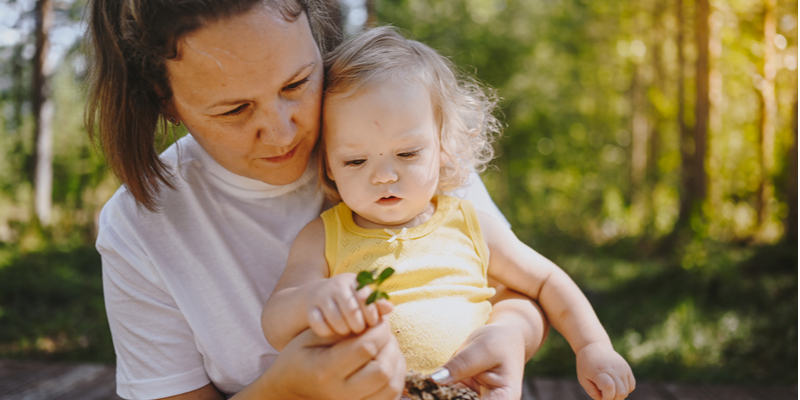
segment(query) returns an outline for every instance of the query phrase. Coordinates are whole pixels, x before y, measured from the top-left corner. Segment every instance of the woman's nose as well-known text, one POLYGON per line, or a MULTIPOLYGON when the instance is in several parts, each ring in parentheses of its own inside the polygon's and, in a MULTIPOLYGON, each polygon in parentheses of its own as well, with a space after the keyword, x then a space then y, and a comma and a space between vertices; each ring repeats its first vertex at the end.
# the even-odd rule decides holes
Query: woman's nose
POLYGON ((259 120, 258 133, 260 141, 265 144, 278 147, 287 147, 293 143, 297 134, 297 127, 293 119, 294 114, 292 106, 280 106, 270 110, 263 111, 259 120))
POLYGON ((398 175, 396 170, 390 160, 385 161, 381 160, 377 160, 375 163, 377 164, 372 174, 371 179, 372 183, 376 185, 396 182, 398 179, 398 175))

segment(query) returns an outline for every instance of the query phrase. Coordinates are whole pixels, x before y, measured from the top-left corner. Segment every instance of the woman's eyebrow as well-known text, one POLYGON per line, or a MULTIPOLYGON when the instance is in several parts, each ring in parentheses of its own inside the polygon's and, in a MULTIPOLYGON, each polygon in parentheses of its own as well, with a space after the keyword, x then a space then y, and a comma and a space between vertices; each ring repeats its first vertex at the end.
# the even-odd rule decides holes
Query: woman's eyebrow
POLYGON ((287 85, 293 82, 299 76, 310 67, 312 67, 316 65, 316 61, 313 61, 309 63, 304 65, 299 68, 298 69, 295 74, 285 81, 283 86, 287 85))
MULTIPOLYGON (((246 99, 231 99, 229 100, 222 100, 217 102, 206 108, 206 110, 210 110, 217 107, 226 106, 231 106, 240 104, 250 101, 246 99)), ((316 66, 316 62, 311 62, 300 67, 290 78, 286 80, 282 86, 288 85, 294 81, 299 76, 310 67, 316 66)))

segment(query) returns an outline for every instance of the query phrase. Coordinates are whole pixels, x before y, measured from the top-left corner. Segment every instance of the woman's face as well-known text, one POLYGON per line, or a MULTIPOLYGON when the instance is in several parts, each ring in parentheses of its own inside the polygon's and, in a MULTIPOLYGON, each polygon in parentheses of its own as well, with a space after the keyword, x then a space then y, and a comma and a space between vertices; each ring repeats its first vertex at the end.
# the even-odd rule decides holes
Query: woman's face
POLYGON ((185 36, 178 44, 179 57, 166 63, 173 96, 165 107, 168 113, 182 122, 206 151, 220 164, 233 173, 274 185, 283 185, 295 181, 303 174, 318 137, 323 80, 323 68, 320 54, 312 36, 306 15, 302 15, 295 21, 287 21, 278 13, 263 7, 258 7, 248 13, 211 23, 185 36))

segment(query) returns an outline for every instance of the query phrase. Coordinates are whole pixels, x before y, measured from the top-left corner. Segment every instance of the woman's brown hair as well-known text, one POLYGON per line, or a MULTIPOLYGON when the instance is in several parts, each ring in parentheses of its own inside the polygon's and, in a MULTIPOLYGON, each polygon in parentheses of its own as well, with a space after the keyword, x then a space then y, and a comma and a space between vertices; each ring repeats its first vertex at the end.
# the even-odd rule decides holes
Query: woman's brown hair
POLYGON ((327 2, 320 0, 89 0, 87 37, 89 84, 85 121, 90 137, 99 143, 111 169, 124 184, 139 204, 151 211, 158 211, 158 197, 162 185, 172 188, 169 168, 159 158, 155 143, 157 134, 167 132, 167 121, 162 111, 162 104, 172 96, 165 65, 165 61, 178 57, 177 43, 181 38, 211 22, 243 14, 261 4, 277 12, 288 21, 294 21, 305 12, 309 20, 313 35, 322 53, 341 42, 341 34, 327 16, 327 2))

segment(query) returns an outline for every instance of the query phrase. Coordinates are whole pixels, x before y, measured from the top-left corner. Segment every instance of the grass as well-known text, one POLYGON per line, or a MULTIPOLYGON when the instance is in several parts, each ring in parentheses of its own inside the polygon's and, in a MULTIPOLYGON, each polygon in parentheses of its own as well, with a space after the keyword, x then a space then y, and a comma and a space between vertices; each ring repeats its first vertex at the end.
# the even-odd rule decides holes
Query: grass
POLYGON ((0 248, 0 357, 11 358, 104 362, 114 362, 114 354, 103 301, 100 257, 93 247, 77 247, 65 250, 49 249, 26 253, 6 246, 0 248))
MULTIPOLYGON (((564 268, 585 291, 621 354, 629 360, 639 380, 665 381, 768 384, 772 383, 797 384, 797 244, 784 242, 773 246, 753 247, 710 242, 691 242, 669 255, 654 257, 634 242, 622 242, 599 248, 569 244, 558 246, 558 238, 549 238, 553 245, 546 254, 564 268)), ((13 246, 0 244, 0 357, 51 360, 113 362, 114 355, 103 302, 100 258, 93 247, 76 245, 25 252, 13 246)), ((574 355, 565 340, 553 329, 544 347, 528 366, 528 374, 555 376, 575 376, 574 355)))
MULTIPOLYGON (((569 272, 586 293, 611 337, 616 349, 629 360, 637 378, 656 381, 774 384, 797 384, 797 243, 784 243, 763 247, 739 247, 728 244, 705 242, 688 244, 671 256, 656 258, 640 254, 624 243, 609 247, 583 251, 578 254, 550 256, 569 272)), ((553 330, 544 347, 528 366, 528 374, 567 376, 575 376, 574 354, 562 336, 553 330)))

